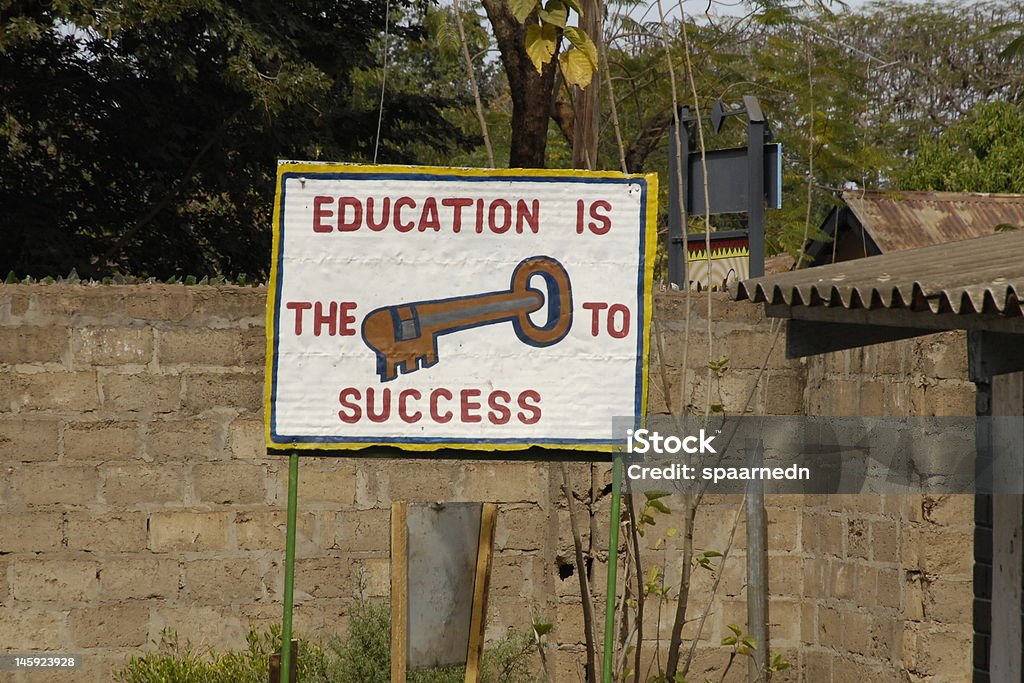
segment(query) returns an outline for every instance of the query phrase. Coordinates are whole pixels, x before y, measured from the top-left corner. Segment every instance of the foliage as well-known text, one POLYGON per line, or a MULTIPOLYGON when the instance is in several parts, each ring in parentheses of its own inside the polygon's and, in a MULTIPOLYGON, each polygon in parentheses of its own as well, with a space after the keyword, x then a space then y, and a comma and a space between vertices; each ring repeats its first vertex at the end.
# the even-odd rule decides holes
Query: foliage
MULTIPOLYGON (((157 651, 141 656, 133 656, 123 668, 115 672, 114 679, 120 683, 264 683, 267 679, 270 654, 280 650, 281 635, 279 626, 273 625, 265 630, 251 629, 247 636, 247 648, 240 651, 197 650, 188 642, 182 644, 176 632, 164 630, 157 651)), ((352 601, 347 635, 332 637, 327 647, 299 637, 298 654, 298 678, 305 683, 388 683, 390 679, 390 610, 386 604, 370 602, 361 596, 352 601)), ((518 631, 510 631, 503 638, 484 650, 482 679, 484 683, 533 683, 538 679, 532 672, 531 654, 536 646, 532 637, 518 631)), ((464 679, 464 668, 455 668, 409 672, 409 683, 461 683, 464 679)))
POLYGON ((1024 157, 1024 108, 1006 103, 995 102, 980 105, 965 119, 954 124, 935 139, 926 137, 921 140, 917 154, 899 177, 898 185, 901 189, 920 190, 1007 193, 1024 193, 1024 166, 1021 162, 1024 157))
MULTIPOLYGON (((73 266, 85 278, 119 273, 164 278, 185 273, 233 276, 241 272, 263 276, 269 264, 269 227, 276 159, 370 160, 374 155, 380 89, 374 47, 385 22, 385 0, 254 0, 243 3, 203 0, 168 3, 157 0, 65 0, 56 3, 6 2, 0 10, 0 199, 5 211, 5 228, 0 234, 0 271, 39 276, 67 273, 73 266)), ((386 89, 379 160, 387 162, 416 162, 418 144, 445 151, 476 142, 445 117, 445 109, 458 104, 459 96, 418 86, 386 89)), ((409 0, 392 2, 391 38, 410 52, 429 38, 409 0)))
MULTIPOLYGON (((768 253, 800 250, 809 216, 809 235, 843 187, 888 187, 915 155, 922 136, 934 136, 965 116, 977 103, 1001 100, 1018 103, 1024 95, 1024 72, 1017 63, 998 57, 1008 38, 994 29, 1024 18, 1024 5, 1006 2, 874 2, 852 10, 823 3, 752 3, 749 17, 686 18, 694 80, 702 115, 708 113, 715 99, 735 104, 743 94, 756 94, 783 149, 783 210, 767 212, 768 253)), ((694 110, 678 20, 662 29, 660 23, 638 21, 629 1, 612 5, 604 34, 629 169, 667 172, 666 133, 673 116, 663 41, 666 36, 679 84, 679 102, 694 110)), ((708 148, 745 144, 742 115, 727 123, 719 136, 705 126, 708 148)), ((607 160, 618 156, 612 130, 602 131, 602 157, 607 160)), ((739 227, 733 218, 724 215, 713 220, 716 228, 739 227)))
POLYGON ((583 10, 578 0, 512 0, 510 7, 517 20, 528 25, 525 37, 525 49, 538 73, 557 55, 561 74, 567 84, 584 88, 588 86, 598 68, 598 52, 595 43, 582 27, 568 25, 571 10, 582 20, 583 10), (561 49, 560 41, 564 37, 567 43, 565 49, 561 49))
MULTIPOLYGON (((181 644, 177 634, 168 630, 163 631, 157 651, 143 656, 132 656, 126 666, 114 673, 114 680, 123 683, 264 683, 267 679, 269 655, 280 648, 281 636, 279 626, 262 631, 251 629, 247 636, 247 650, 218 653, 213 651, 197 652, 189 642, 181 644)), ((299 680, 311 683, 328 683, 332 680, 328 675, 329 655, 321 646, 299 638, 298 671, 299 680)))

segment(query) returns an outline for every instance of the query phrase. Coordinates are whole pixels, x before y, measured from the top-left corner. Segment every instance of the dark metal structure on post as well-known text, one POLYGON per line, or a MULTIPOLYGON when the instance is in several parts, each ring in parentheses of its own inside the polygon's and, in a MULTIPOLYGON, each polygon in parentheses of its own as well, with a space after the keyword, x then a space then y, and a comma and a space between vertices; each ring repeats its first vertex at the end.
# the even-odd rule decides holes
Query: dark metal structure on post
POLYGON ((701 117, 710 121, 715 132, 719 132, 726 118, 745 114, 748 122, 748 140, 746 148, 730 148, 705 151, 703 161, 699 151, 690 150, 694 135, 691 128, 698 120, 690 114, 689 107, 680 107, 678 116, 679 126, 671 124, 669 134, 669 282, 681 289, 687 289, 685 242, 704 241, 704 234, 691 234, 684 239, 688 215, 746 213, 749 245, 749 277, 758 277, 764 274, 765 245, 764 238, 765 208, 781 208, 781 150, 779 144, 769 144, 771 134, 757 97, 744 95, 742 107, 726 109, 722 101, 716 101, 709 117, 701 117), (705 165, 707 174, 707 207, 705 207, 705 165))

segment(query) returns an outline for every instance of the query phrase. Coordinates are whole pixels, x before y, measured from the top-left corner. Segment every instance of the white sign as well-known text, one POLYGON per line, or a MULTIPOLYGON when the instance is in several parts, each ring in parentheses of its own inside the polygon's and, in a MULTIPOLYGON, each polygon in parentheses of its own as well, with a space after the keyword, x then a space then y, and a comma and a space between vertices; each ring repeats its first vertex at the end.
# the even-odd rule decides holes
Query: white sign
POLYGON ((642 414, 645 403, 657 194, 656 177, 601 172, 361 166, 284 162, 279 166, 267 330, 266 421, 268 447, 275 450, 357 448, 378 444, 414 449, 459 447, 489 450, 539 446, 607 451, 613 441, 612 417, 642 414))

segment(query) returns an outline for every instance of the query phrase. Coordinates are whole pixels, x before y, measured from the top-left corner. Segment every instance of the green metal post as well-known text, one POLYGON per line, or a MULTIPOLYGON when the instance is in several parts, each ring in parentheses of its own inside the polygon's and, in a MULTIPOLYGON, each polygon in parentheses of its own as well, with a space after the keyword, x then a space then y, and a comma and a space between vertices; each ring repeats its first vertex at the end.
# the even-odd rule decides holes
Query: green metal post
POLYGON ((618 542, 620 519, 622 475, 623 462, 621 453, 616 452, 613 456, 613 474, 608 559, 604 640, 602 675, 602 683, 612 683, 614 652, 614 635, 615 609, 617 594, 617 574, 618 542))
POLYGON ((289 466, 287 521, 286 532, 286 547, 284 591, 284 608, 282 634, 280 683, 290 683, 292 626, 295 556, 298 471, 299 455, 294 452, 290 455, 289 466))

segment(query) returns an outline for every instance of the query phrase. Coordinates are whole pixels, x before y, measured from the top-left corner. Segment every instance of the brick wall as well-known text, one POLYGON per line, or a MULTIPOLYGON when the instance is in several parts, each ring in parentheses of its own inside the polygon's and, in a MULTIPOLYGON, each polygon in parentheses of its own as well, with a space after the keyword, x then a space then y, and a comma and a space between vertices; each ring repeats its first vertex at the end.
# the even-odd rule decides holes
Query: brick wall
MULTIPOLYGON (((287 470, 283 461, 263 451, 261 422, 264 290, 232 287, 0 285, 0 596, 0 646, 9 651, 46 650, 87 653, 88 669, 52 680, 103 681, 131 654, 147 650, 167 626, 201 646, 239 646, 248 626, 280 620, 287 470)), ((768 500, 773 642, 796 666, 778 680, 898 680, 959 679, 970 658, 970 581, 971 505, 959 499, 788 496, 768 500)), ((500 503, 489 634, 497 637, 509 626, 527 628, 532 610, 555 622, 558 642, 551 656, 560 681, 577 680, 582 632, 576 577, 562 579, 558 569, 573 558, 560 466, 539 463, 372 460, 309 457, 301 462, 295 626, 303 633, 327 635, 344 630, 347 606, 361 580, 371 597, 384 598, 388 587, 388 513, 391 501, 492 500, 500 503)), ((936 337, 798 362, 784 361, 784 335, 778 338, 765 373, 759 372, 775 332, 754 306, 712 297, 712 358, 729 357, 729 371, 707 381, 707 298, 692 299, 688 391, 680 391, 686 296, 662 293, 659 297, 650 396, 652 413, 703 403, 708 392, 730 412, 845 414, 973 414, 972 388, 964 381, 963 340, 948 346, 936 337)), ((745 622, 742 525, 699 647, 700 672, 722 666, 725 654, 717 645, 730 623, 745 622)), ((568 469, 577 499, 596 501, 592 519, 582 519, 584 542, 598 558, 593 570, 598 605, 602 604, 607 527, 608 467, 573 464, 568 469)), ((699 512, 695 541, 699 549, 722 549, 740 499, 714 496, 699 512)), ((670 539, 647 560, 664 564, 668 582, 678 582, 677 539, 670 539)), ((695 606, 705 601, 712 576, 699 571, 694 589, 695 606)), ((665 639, 672 604, 666 603, 661 622, 665 639)))

